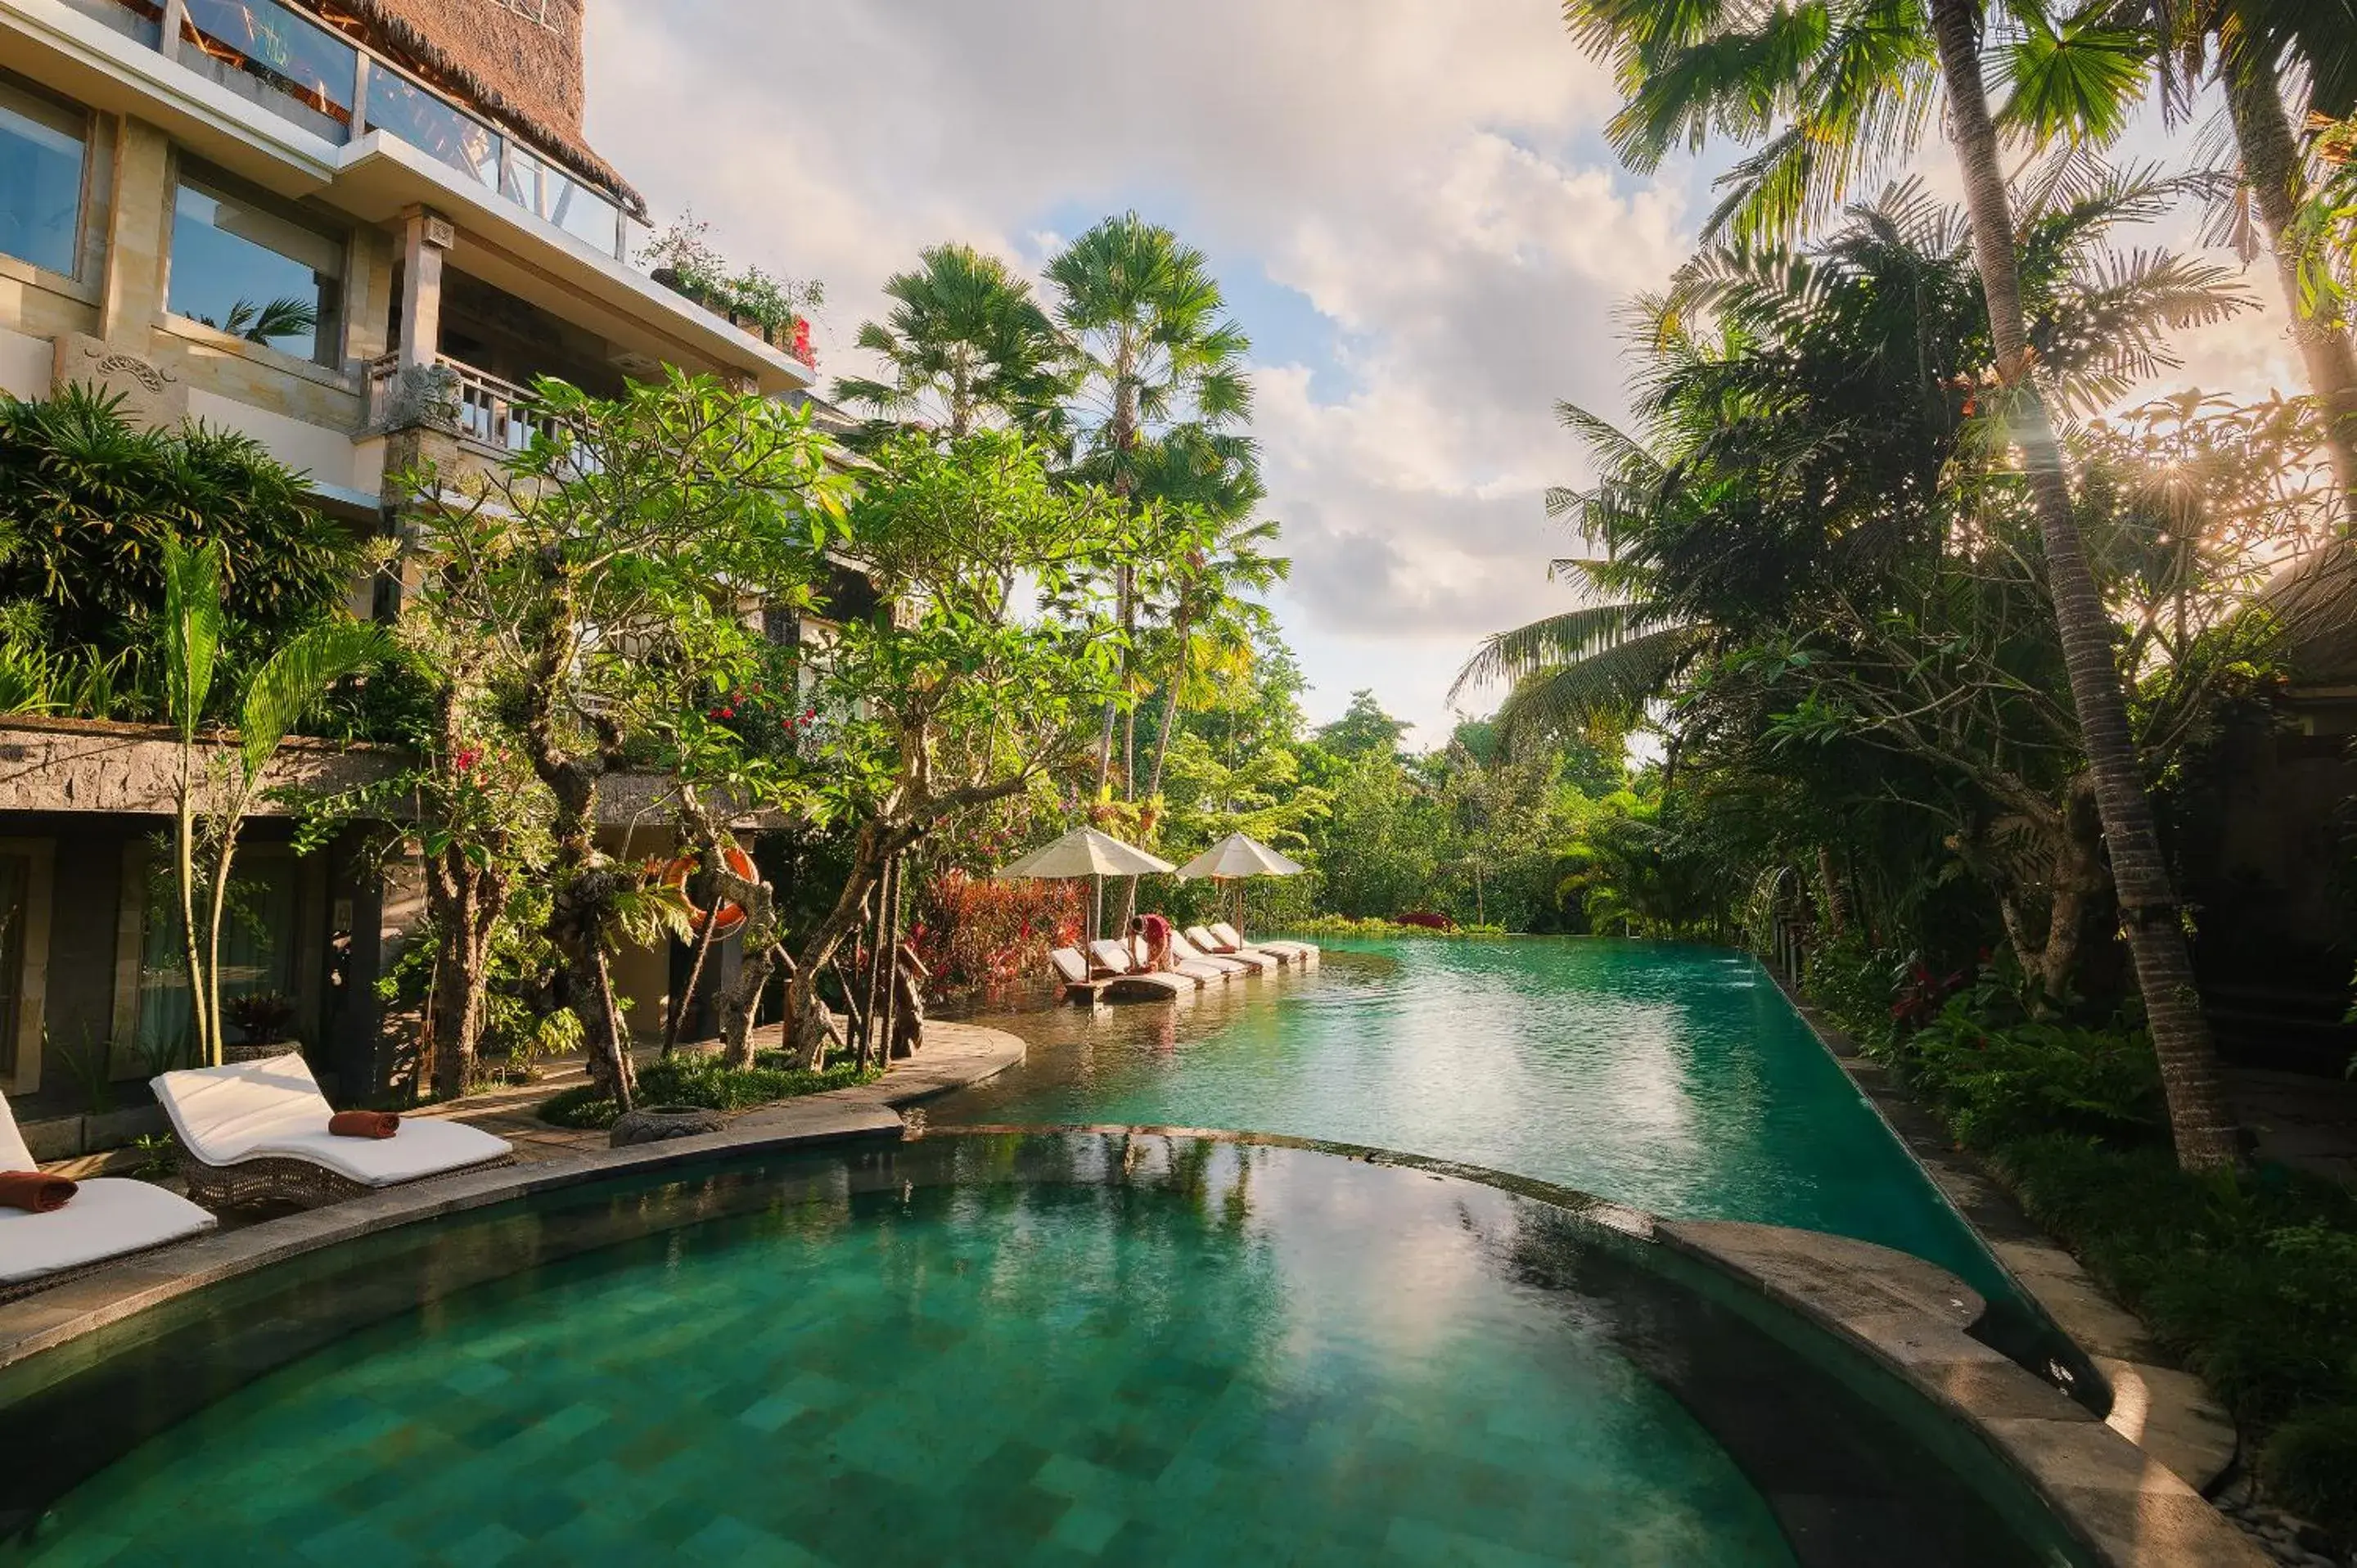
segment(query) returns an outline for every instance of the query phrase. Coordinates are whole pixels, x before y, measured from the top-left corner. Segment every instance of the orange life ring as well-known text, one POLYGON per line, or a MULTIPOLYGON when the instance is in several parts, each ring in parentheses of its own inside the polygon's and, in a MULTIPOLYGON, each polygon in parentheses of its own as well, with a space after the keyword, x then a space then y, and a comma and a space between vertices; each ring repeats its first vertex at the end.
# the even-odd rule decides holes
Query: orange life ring
MULTIPOLYGON (((737 902, 722 901, 713 914, 715 940, 724 940, 736 934, 747 923, 747 912, 737 902)), ((671 861, 662 875, 662 884, 681 891, 683 898, 687 882, 701 865, 700 855, 685 855, 671 861)), ((723 854, 728 871, 740 880, 753 884, 760 879, 750 856, 740 847, 730 844, 723 854)), ((691 928, 701 934, 708 914, 687 900, 691 928)))

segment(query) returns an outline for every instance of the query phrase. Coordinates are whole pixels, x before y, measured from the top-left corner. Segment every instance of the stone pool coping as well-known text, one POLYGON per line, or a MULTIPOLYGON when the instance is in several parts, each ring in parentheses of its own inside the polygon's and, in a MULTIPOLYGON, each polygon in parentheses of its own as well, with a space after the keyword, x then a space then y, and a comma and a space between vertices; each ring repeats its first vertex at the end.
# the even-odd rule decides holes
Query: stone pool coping
POLYGON ((2233 1469, 2239 1450, 2238 1430, 2196 1375, 2164 1364, 2140 1320, 2105 1294, 2077 1260, 2029 1220, 2011 1196, 1969 1156, 1958 1151, 1934 1119, 1832 1020, 1763 964, 1766 972, 1824 1047, 2015 1283, 2087 1356, 2112 1388, 2109 1424, 2205 1495, 2233 1469))
MULTIPOLYGON (((2174 1473, 2061 1393, 1965 1332, 1986 1305, 1963 1281, 1920 1259, 1844 1238, 1733 1222, 1674 1222, 1553 1185, 1446 1161, 1280 1135, 1127 1126, 1052 1129, 1196 1138, 1301 1148, 1469 1180, 1545 1203, 1588 1223, 1690 1259, 1847 1342, 1987 1444, 2108 1568, 2257 1568, 2266 1559, 2174 1473)), ((182 1295, 322 1249, 402 1226, 619 1176, 650 1173, 737 1155, 911 1136, 897 1108, 991 1077, 1023 1059, 1025 1044, 1014 1036, 967 1026, 945 1029, 921 1058, 873 1084, 749 1111, 719 1133, 626 1149, 563 1150, 520 1165, 425 1182, 189 1241, 0 1306, 0 1368, 13 1364, 182 1295)), ((1050 1129, 928 1128, 916 1136, 1050 1129)))

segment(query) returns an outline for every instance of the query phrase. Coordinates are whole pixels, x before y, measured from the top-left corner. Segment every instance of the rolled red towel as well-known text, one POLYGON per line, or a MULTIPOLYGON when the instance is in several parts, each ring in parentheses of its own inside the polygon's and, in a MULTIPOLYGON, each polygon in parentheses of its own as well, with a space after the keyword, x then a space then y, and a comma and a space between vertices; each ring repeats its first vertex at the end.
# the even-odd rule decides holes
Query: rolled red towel
POLYGON ((0 1172, 0 1206, 35 1213, 50 1213, 63 1208, 74 1196, 79 1187, 73 1180, 34 1172, 0 1172))
POLYGON ((382 1140, 394 1137, 400 1119, 397 1113, 370 1111, 353 1111, 332 1114, 328 1126, 329 1133, 338 1136, 382 1140))

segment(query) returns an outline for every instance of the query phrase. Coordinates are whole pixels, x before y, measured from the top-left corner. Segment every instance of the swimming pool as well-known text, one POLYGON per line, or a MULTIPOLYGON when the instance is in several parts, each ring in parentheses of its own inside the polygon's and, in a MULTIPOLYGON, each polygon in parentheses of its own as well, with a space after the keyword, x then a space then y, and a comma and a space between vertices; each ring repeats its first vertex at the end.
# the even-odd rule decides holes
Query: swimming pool
POLYGON ((1329 944, 1319 968, 1209 988, 1189 1004, 1071 1008, 975 1019, 1023 1036, 1034 1048, 1022 1067, 924 1109, 937 1123, 1124 1123, 1262 1131, 1389 1148, 1513 1172, 1672 1217, 1727 1219, 1830 1231, 1910 1252, 1948 1268, 1998 1301, 2016 1296, 2010 1282, 1752 959, 1720 949, 1589 939, 1427 940, 1329 944))
POLYGON ((1526 1563, 2001 1568, 2083 1562, 2018 1479, 1835 1336, 1686 1273, 1584 1208, 1449 1175, 1247 1141, 1115 1134, 951 1135, 606 1180, 344 1243, 186 1297, 0 1374, 0 1563, 326 1564, 674 1562, 692 1563, 1526 1563))

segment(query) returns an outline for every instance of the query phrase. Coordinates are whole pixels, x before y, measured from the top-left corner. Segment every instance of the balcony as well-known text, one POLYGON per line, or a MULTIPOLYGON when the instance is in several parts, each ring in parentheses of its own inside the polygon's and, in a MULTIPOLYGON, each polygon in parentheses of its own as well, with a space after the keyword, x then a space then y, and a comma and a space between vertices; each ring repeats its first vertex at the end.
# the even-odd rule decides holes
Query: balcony
POLYGON ((373 131, 395 138, 603 255, 628 260, 630 216, 618 201, 574 177, 398 66, 277 0, 64 0, 70 8, 168 58, 273 114, 333 145, 350 145, 373 131))
POLYGON ((370 363, 367 381, 367 424, 372 429, 437 428, 473 445, 502 455, 527 451, 540 428, 530 410, 530 390, 446 356, 437 356, 433 365, 404 374, 397 355, 389 355, 370 363))

